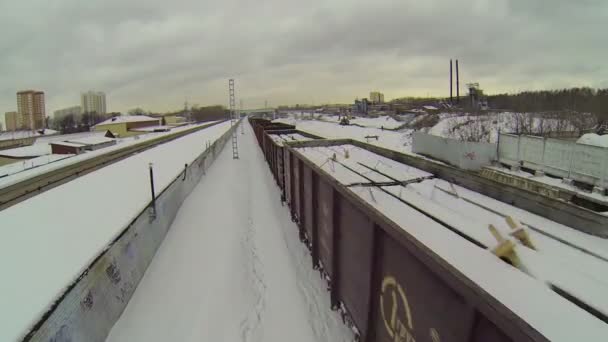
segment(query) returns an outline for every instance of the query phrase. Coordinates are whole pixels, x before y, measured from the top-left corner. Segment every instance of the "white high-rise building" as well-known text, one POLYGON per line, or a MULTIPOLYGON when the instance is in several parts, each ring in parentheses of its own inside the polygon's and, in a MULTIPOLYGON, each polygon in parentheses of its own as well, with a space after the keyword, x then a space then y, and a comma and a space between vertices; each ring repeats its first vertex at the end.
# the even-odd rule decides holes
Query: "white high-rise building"
POLYGON ((106 114, 106 98, 105 93, 101 92, 89 91, 81 94, 81 103, 82 113, 89 113, 106 114))

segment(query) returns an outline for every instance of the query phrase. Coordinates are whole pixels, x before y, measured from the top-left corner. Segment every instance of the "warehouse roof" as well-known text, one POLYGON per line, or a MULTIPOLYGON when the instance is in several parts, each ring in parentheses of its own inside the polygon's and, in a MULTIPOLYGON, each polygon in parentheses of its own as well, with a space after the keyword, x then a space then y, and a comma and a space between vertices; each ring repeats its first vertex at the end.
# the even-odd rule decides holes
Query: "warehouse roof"
POLYGON ((97 126, 111 124, 119 123, 134 122, 157 121, 159 121, 159 119, 148 116, 142 115, 129 115, 125 116, 119 116, 113 117, 102 122, 96 125, 97 126))

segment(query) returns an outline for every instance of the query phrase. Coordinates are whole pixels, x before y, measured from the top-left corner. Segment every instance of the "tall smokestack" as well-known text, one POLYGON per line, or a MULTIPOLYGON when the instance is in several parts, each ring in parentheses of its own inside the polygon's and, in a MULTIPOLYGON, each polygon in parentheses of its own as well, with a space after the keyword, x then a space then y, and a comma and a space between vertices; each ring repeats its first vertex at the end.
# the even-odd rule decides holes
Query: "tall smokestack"
POLYGON ((457 103, 459 103, 459 63, 457 58, 456 60, 456 91, 457 103))
POLYGON ((452 63, 452 59, 450 59, 450 103, 454 102, 453 101, 453 78, 452 63))

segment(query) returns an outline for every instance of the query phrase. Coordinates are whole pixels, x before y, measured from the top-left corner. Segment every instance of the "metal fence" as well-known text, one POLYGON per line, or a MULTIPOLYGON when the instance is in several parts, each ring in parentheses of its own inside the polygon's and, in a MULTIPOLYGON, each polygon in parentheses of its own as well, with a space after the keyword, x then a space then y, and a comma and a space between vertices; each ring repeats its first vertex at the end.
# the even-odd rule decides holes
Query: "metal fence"
POLYGON ((38 322, 24 339, 26 341, 104 341, 111 329, 122 313, 171 225, 183 201, 194 188, 218 155, 236 127, 234 126, 206 149, 181 173, 134 219, 110 245, 107 250, 100 254, 80 276, 61 296, 56 303, 38 322))
POLYGON ((556 139, 522 135, 499 134, 498 159, 501 163, 509 165, 517 165, 555 176, 574 180, 604 189, 608 187, 608 148, 594 146, 556 139))
POLYGON ((497 159, 497 144, 474 142, 464 142, 453 139, 444 138, 420 132, 414 132, 412 136, 413 140, 412 152, 434 158, 465 170, 479 170, 484 166, 489 165, 497 159))

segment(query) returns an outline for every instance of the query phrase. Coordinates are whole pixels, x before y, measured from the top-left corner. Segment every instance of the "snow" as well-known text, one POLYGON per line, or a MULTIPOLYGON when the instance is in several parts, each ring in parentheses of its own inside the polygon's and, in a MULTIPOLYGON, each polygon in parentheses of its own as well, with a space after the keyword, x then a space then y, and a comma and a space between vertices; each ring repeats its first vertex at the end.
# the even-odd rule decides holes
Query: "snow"
POLYGON ((570 184, 564 183, 563 178, 557 178, 544 175, 539 176, 522 170, 511 170, 510 168, 501 166, 487 166, 484 168, 497 171, 519 177, 528 179, 529 180, 535 182, 543 183, 551 187, 556 187, 571 193, 576 193, 577 196, 588 199, 592 201, 601 203, 608 204, 608 196, 598 193, 593 193, 589 192, 570 184))
POLYGON ((345 185, 356 183, 369 183, 368 178, 375 182, 383 182, 406 181, 422 177, 428 177, 433 176, 429 173, 407 165, 396 162, 388 158, 374 154, 373 152, 352 145, 346 144, 344 145, 322 147, 309 147, 297 148, 297 151, 301 153, 345 185), (367 178, 362 177, 351 171, 349 169, 353 170, 367 178), (337 162, 332 161, 334 154, 337 162), (376 172, 369 169, 371 168, 380 172, 376 172))
POLYGON ((411 153, 411 145, 412 141, 411 134, 411 130, 403 132, 384 130, 377 128, 370 127, 344 126, 335 123, 311 120, 296 120, 287 118, 275 120, 275 122, 282 122, 290 124, 296 124, 298 130, 310 133, 319 136, 332 139, 355 139, 364 142, 405 153, 411 153), (366 138, 367 137, 379 136, 377 140, 374 138, 366 138))
POLYGON ((8 131, 0 132, 0 140, 7 140, 20 139, 34 137, 38 137, 56 134, 59 132, 51 129, 45 129, 43 134, 41 134, 37 131, 24 130, 16 131, 8 131))
POLYGON ((147 116, 143 115, 127 115, 123 116, 118 116, 111 118, 108 119, 94 126, 94 127, 103 125, 121 123, 131 122, 154 121, 160 122, 160 119, 147 116))
POLYGON ((425 109, 428 110, 438 110, 438 108, 434 106, 426 105, 422 107, 425 109))
POLYGON ((393 118, 389 116, 382 116, 377 118, 363 117, 354 117, 350 119, 350 122, 355 124, 360 125, 367 127, 381 128, 388 129, 394 129, 404 124, 404 122, 398 121, 393 118))
POLYGON ((108 341, 260 341, 272 342, 293 341, 352 341, 354 337, 336 312, 331 312, 329 294, 323 281, 313 269, 309 252, 299 240, 297 228, 290 218, 287 208, 281 206, 278 191, 251 132, 248 128, 245 136, 239 135, 239 161, 232 160, 231 147, 227 146, 182 206, 172 226, 123 314, 111 332, 108 341))
POLYGON ((11 341, 19 339, 61 293, 144 208, 150 200, 150 186, 148 174, 148 164, 153 163, 155 179, 155 193, 160 193, 183 169, 185 163, 191 163, 204 149, 207 142, 213 142, 230 128, 230 122, 225 122, 154 147, 68 182, 8 208, 0 212, 0 221, 5 232, 0 240, 0 265, 3 275, 0 285, 0 307, 0 341, 11 341))
MULTIPOLYGON (((63 160, 46 165, 42 165, 36 168, 19 173, 8 177, 0 178, 0 188, 6 187, 20 182, 26 179, 55 170, 68 165, 81 161, 93 158, 103 154, 109 153, 122 148, 141 143, 154 138, 165 135, 172 134, 198 126, 211 124, 206 122, 201 124, 182 126, 169 132, 150 133, 126 138, 117 139, 117 144, 115 145, 93 151, 83 153, 72 158, 63 160)), ((90 136, 91 132, 86 132, 88 133, 79 135, 80 138, 90 136)), ((49 143, 57 140, 51 139, 46 141, 49 143)))
POLYGON ((308 141, 313 139, 297 133, 292 133, 290 134, 270 134, 271 139, 275 142, 280 146, 282 146, 284 142, 303 141, 308 141))
POLYGON ((83 143, 70 142, 62 141, 59 141, 50 143, 52 145, 56 145, 72 147, 82 147, 86 145, 83 143))
POLYGON ((11 149, 4 150, 0 150, 0 156, 16 157, 17 158, 35 157, 44 155, 51 154, 51 150, 50 145, 46 144, 38 144, 34 144, 29 146, 20 147, 11 149))
POLYGON ((69 158, 73 156, 72 154, 50 154, 48 155, 44 155, 30 159, 26 160, 18 161, 17 162, 2 166, 0 166, 0 178, 7 177, 15 174, 21 172, 42 166, 51 163, 57 162, 64 159, 69 158))
POLYGON ((106 136, 100 135, 95 135, 87 137, 70 140, 66 140, 66 142, 78 144, 83 145, 94 145, 106 143, 112 141, 116 140, 115 139, 104 137, 106 136))
POLYGON ((159 125, 160 126, 155 126, 145 127, 130 129, 130 131, 143 132, 148 132, 161 131, 165 130, 166 131, 175 128, 175 126, 159 125))
POLYGON ((577 141, 577 143, 602 147, 608 147, 608 135, 600 135, 593 133, 587 133, 580 137, 577 141))

